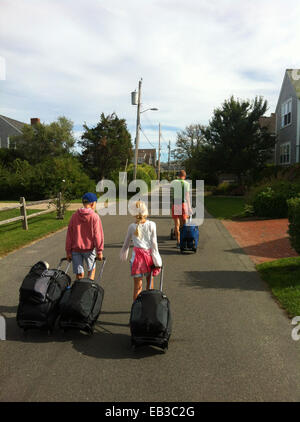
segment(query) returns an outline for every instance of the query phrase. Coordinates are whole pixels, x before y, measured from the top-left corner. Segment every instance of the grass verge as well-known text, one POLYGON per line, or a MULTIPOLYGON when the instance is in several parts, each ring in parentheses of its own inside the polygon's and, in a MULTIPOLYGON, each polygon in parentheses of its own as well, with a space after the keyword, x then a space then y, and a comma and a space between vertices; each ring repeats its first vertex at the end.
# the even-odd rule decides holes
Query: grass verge
POLYGON ((239 216, 243 216, 245 202, 243 197, 223 197, 213 196, 209 195, 204 197, 204 201, 205 207, 209 214, 216 218, 221 219, 230 219, 239 216))
MULTIPOLYGON (((29 220, 28 221, 29 230, 23 230, 21 223, 21 221, 11 223, 0 226, 0 257, 5 255, 10 252, 49 234, 57 231, 68 225, 70 218, 74 211, 67 211, 64 220, 56 220, 56 212, 54 212, 36 217, 29 220)), ((4 211, 0 213, 0 220, 8 219, 20 215, 19 210, 11 210, 9 211, 4 211)), ((28 210, 28 214, 31 214, 40 210, 28 210)))
POLYGON ((300 315, 300 257, 292 257, 290 258, 284 258, 256 265, 256 267, 261 277, 269 286, 274 296, 280 304, 288 313, 290 317, 292 317, 300 315))

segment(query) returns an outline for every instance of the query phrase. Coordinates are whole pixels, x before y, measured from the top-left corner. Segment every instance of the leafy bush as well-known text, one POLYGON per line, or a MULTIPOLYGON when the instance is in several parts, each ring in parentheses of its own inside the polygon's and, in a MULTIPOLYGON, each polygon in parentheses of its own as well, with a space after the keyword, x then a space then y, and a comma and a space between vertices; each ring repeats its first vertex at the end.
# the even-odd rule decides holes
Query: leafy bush
POLYGON ((216 186, 210 185, 208 185, 204 183, 204 191, 207 192, 213 192, 216 188, 216 186))
POLYGON ((289 227, 288 232, 291 245, 296 251, 298 253, 300 253, 300 197, 294 197, 296 198, 292 198, 287 201, 288 205, 288 209, 289 227))
POLYGON ((219 183, 219 185, 213 189, 213 194, 216 195, 224 195, 228 194, 229 190, 230 190, 231 186, 229 182, 221 182, 223 183, 219 183))
POLYGON ((246 198, 246 203, 253 206, 254 214, 261 217, 280 218, 285 218, 288 214, 287 200, 296 196, 300 190, 300 183, 294 183, 282 180, 277 180, 270 183, 261 185, 251 189, 246 198))
POLYGON ((239 196, 243 196, 245 193, 245 188, 243 185, 239 185, 235 183, 223 182, 216 187, 213 187, 211 191, 215 195, 226 195, 239 196))
POLYGON ((141 168, 150 176, 151 180, 156 180, 157 178, 157 176, 155 168, 152 166, 144 163, 144 164, 141 165, 141 168))
MULTIPOLYGON (((136 179, 138 179, 143 180, 147 185, 149 190, 151 187, 151 180, 152 180, 149 174, 145 170, 142 166, 138 166, 137 168, 136 179)), ((128 185, 134 178, 134 165, 132 164, 130 165, 129 165, 127 173, 128 181, 128 185)))
POLYGON ((95 191, 95 185, 84 172, 78 160, 72 157, 68 156, 61 158, 51 158, 36 165, 32 166, 26 160, 16 159, 7 169, 0 165, 0 174, 1 186, 0 199, 5 200, 18 200, 22 195, 28 200, 35 200, 46 199, 52 196, 56 196, 58 192, 64 189, 65 195, 69 198, 80 198, 85 191, 95 191))

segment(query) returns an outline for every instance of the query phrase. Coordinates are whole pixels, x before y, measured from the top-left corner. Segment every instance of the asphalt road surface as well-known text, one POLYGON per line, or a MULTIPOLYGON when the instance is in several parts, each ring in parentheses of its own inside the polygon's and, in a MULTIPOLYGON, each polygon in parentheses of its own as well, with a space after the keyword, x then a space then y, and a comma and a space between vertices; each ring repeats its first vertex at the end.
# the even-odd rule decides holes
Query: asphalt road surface
POLYGON ((50 338, 46 333, 31 331, 25 336, 18 327, 15 320, 18 301, 18 289, 30 266, 41 259, 48 261, 53 268, 64 254, 65 230, 15 252, 0 260, 1 271, 0 286, 0 313, 5 316, 7 323, 7 341, 0 341, 0 401, 153 401, 296 401, 300 400, 300 343, 291 339, 292 324, 285 313, 277 304, 255 270, 251 261, 239 248, 220 222, 207 216, 200 230, 199 248, 196 254, 181 255, 175 247, 175 242, 169 239, 171 220, 167 217, 152 217, 157 224, 159 246, 165 268, 164 289, 170 300, 173 319, 173 330, 167 354, 150 346, 133 351, 130 346, 130 333, 128 325, 133 289, 128 263, 120 263, 119 252, 132 217, 122 216, 106 216, 102 218, 105 234, 105 255, 107 259, 103 280, 105 292, 103 307, 93 337, 74 332, 63 333, 57 329, 50 338))

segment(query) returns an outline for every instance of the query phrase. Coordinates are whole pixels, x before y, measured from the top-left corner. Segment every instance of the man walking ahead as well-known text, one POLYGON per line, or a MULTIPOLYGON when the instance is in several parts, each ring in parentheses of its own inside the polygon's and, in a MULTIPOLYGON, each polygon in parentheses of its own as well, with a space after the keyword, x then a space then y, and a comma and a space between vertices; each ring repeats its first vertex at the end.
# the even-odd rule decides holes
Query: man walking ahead
POLYGON ((189 183, 185 181, 186 177, 186 172, 182 169, 179 174, 179 178, 172 182, 173 190, 173 195, 172 216, 175 226, 175 234, 177 242, 177 248, 180 248, 180 228, 185 224, 187 219, 192 213, 189 194, 190 187, 189 183))
POLYGON ((77 279, 80 279, 84 277, 84 270, 83 266, 85 261, 87 265, 88 273, 88 277, 94 281, 96 266, 96 258, 102 260, 103 258, 104 238, 102 225, 100 217, 95 211, 96 209, 97 198, 96 194, 88 192, 82 196, 83 208, 78 209, 76 213, 73 214, 69 223, 66 240, 66 249, 67 259, 73 263, 73 271, 77 279))

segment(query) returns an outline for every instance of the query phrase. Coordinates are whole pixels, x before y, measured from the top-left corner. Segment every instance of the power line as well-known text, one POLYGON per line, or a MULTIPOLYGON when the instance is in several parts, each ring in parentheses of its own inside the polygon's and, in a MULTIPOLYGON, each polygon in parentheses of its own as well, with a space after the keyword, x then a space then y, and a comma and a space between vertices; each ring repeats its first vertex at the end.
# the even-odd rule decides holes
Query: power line
POLYGON ((144 132, 141 126, 140 125, 140 129, 142 133, 151 146, 155 149, 157 148, 153 145, 144 132))

